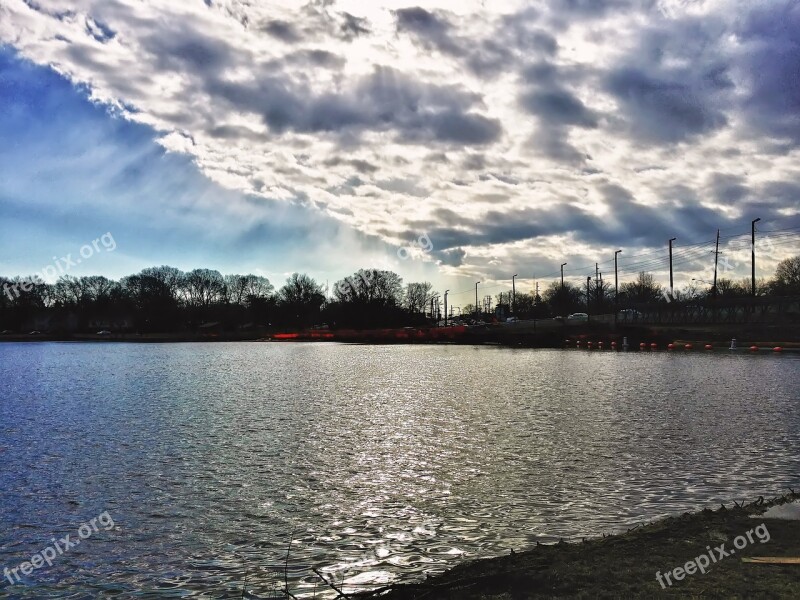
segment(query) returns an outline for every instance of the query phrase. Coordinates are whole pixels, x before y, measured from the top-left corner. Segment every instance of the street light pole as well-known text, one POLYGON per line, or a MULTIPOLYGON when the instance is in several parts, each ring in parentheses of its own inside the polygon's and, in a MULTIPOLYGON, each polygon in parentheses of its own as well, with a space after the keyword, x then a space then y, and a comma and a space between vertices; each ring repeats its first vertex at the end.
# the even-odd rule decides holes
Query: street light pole
POLYGON ((561 288, 563 292, 564 284, 564 280, 563 267, 567 265, 567 263, 563 263, 561 266, 561 288))
POLYGON ((445 323, 445 327, 449 326, 448 325, 448 302, 447 302, 449 290, 444 291, 444 301, 445 323))
POLYGON ((714 279, 712 291, 713 297, 715 300, 717 296, 717 271, 718 263, 719 249, 720 230, 718 229, 716 237, 716 242, 714 254, 715 254, 714 271, 714 279))
POLYGON ((616 321, 618 309, 617 311, 618 306, 618 259, 617 261, 618 254, 622 252, 621 248, 620 250, 615 251, 614 255, 615 277, 615 300, 614 298, 615 306, 615 323, 616 321))
POLYGON ((678 238, 671 238, 669 241, 669 255, 670 277, 670 297, 674 299, 673 269, 673 242, 678 238))
POLYGON ((482 282, 478 281, 475 285, 475 309, 476 315, 478 312, 478 285, 482 282))
POLYGON ((590 292, 591 276, 587 276, 587 317, 590 312, 590 292))
POLYGON ((513 316, 516 313, 515 308, 516 304, 515 303, 516 298, 515 291, 515 278, 519 275, 515 274, 512 277, 512 294, 511 311, 513 316))
POLYGON ((755 224, 762 219, 758 218, 751 222, 751 287, 752 297, 755 298, 756 296, 755 263, 755 224))

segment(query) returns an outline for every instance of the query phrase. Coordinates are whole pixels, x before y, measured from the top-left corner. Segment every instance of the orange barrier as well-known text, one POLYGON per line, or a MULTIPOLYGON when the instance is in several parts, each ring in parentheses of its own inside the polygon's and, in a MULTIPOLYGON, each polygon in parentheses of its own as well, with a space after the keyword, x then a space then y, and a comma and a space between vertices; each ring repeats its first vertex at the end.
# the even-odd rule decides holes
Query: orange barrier
POLYGON ((279 333, 272 335, 273 339, 279 340, 298 339, 300 335, 299 333, 279 333))

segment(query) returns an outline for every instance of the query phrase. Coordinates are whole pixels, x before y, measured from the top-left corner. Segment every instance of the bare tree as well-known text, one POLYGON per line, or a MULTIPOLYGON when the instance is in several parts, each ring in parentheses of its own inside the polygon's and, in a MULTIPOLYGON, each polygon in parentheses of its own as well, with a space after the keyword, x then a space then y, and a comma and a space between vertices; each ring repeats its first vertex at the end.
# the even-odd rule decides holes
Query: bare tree
POLYGON ((428 282, 412 283, 407 284, 405 292, 404 305, 407 310, 412 313, 417 313, 424 312, 427 301, 430 297, 432 290, 432 284, 428 282))
POLYGON ((636 281, 623 283, 620 287, 620 294, 621 298, 633 303, 645 303, 658 301, 663 298, 663 289, 661 285, 656 282, 654 276, 650 273, 642 271, 638 275, 636 281))
POLYGON ((403 297, 402 278, 394 272, 375 269, 362 269, 354 274, 336 283, 334 289, 334 297, 337 301, 345 303, 370 303, 391 306, 398 306, 402 304, 403 297))
POLYGON ((215 303, 222 301, 224 297, 225 285, 223 277, 218 271, 207 269, 196 269, 186 274, 185 281, 185 289, 189 299, 190 304, 197 307, 208 307, 215 303))
POLYGON ((325 299, 322 286, 306 274, 293 273, 286 281, 285 285, 278 292, 279 298, 283 304, 304 307, 315 307, 318 309, 324 303, 325 299))
POLYGON ((800 256, 795 256, 781 261, 777 266, 774 278, 771 283, 771 287, 774 293, 779 295, 800 294, 800 256))
POLYGON ((246 275, 227 275, 224 277, 226 297, 227 302, 240 305, 249 305, 254 298, 266 298, 270 296, 274 290, 274 288, 267 278, 251 274, 246 275))

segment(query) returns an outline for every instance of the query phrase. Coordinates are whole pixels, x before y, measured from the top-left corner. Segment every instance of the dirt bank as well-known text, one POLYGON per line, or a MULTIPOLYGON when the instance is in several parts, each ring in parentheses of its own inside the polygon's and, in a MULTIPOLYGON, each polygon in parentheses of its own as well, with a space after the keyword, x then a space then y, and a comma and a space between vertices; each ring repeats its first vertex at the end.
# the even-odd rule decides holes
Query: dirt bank
POLYGON ((505 600, 521 598, 653 598, 664 597, 697 598, 800 598, 800 565, 755 564, 742 561, 742 557, 800 557, 800 521, 766 518, 762 515, 768 507, 800 499, 800 494, 792 494, 766 502, 762 500, 743 506, 732 504, 723 508, 678 516, 636 528, 626 533, 574 544, 541 545, 509 556, 466 563, 423 583, 398 586, 382 597, 391 600, 505 600), (741 549, 737 549, 734 541, 747 541, 741 549), (707 562, 703 574, 696 567, 707 562), (720 558, 719 548, 726 554, 720 558), (693 560, 695 567, 686 565, 693 560))

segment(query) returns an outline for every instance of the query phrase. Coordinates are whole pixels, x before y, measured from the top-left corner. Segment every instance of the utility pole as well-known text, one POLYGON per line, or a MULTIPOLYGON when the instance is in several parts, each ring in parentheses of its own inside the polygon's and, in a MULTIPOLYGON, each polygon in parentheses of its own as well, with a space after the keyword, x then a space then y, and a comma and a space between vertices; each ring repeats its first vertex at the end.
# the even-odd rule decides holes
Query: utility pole
POLYGON ((673 269, 673 242, 678 238, 671 238, 669 241, 669 257, 670 279, 670 295, 671 299, 674 299, 673 269))
POLYGON ((615 322, 616 324, 618 309, 618 262, 617 260, 618 254, 622 252, 621 248, 620 250, 615 251, 614 256, 615 278, 615 299, 614 297, 615 309, 614 313, 615 322))
POLYGON ((590 292, 591 276, 587 276, 587 317, 589 313, 590 315, 590 292))
POLYGON ((482 282, 478 281, 475 285, 475 310, 476 314, 477 314, 479 310, 478 301, 478 285, 482 282))
POLYGON ((519 275, 515 274, 512 277, 512 296, 511 309, 511 313, 513 316, 516 312, 515 308, 516 304, 515 285, 515 278, 519 275))
POLYGON ((561 288, 563 292, 564 286, 564 278, 563 269, 567 264, 568 263, 563 263, 561 266, 561 288))
POLYGON ((599 291, 598 287, 599 273, 599 265, 596 261, 595 289, 595 300, 596 306, 599 301, 599 291))
POLYGON ((602 274, 600 271, 599 276, 599 290, 598 295, 599 297, 600 307, 602 307, 602 304, 604 292, 602 274))
POLYGON ((717 294, 717 272, 719 249, 718 251, 719 246, 720 230, 718 229, 716 237, 715 253, 714 272, 714 278, 713 282, 712 291, 713 298, 716 298, 717 294))
POLYGON ((444 301, 445 323, 445 327, 449 326, 448 325, 448 304, 447 302, 449 290, 446 290, 444 294, 444 301))
POLYGON ((762 219, 758 218, 751 222, 751 286, 752 297, 755 298, 756 296, 756 274, 755 265, 755 224, 762 219))

